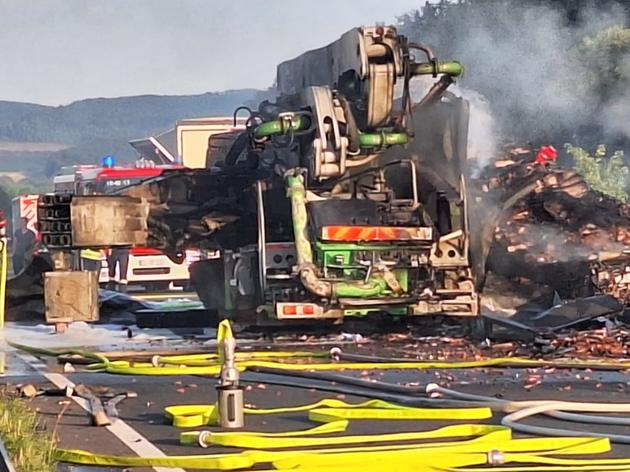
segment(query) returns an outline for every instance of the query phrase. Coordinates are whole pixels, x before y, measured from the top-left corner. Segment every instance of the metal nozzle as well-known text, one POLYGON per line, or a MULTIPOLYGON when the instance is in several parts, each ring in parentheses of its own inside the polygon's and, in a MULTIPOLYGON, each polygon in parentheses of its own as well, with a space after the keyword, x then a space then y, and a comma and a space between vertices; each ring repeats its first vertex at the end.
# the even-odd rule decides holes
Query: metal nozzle
POLYGON ((220 375, 220 382, 217 387, 218 401, 219 425, 224 428, 229 429, 240 428, 244 426, 244 416, 243 391, 239 384, 239 373, 236 367, 235 359, 236 339, 231 336, 227 336, 222 342, 223 362, 220 375))
POLYGON ((242 387, 226 386, 217 386, 218 399, 219 421, 220 426, 227 429, 242 428, 244 425, 244 415, 243 392, 242 387))
POLYGON ((232 337, 228 337, 223 342, 223 354, 224 352, 223 363, 220 375, 220 386, 227 386, 238 387, 239 379, 239 374, 235 364, 235 358, 236 340, 232 337))

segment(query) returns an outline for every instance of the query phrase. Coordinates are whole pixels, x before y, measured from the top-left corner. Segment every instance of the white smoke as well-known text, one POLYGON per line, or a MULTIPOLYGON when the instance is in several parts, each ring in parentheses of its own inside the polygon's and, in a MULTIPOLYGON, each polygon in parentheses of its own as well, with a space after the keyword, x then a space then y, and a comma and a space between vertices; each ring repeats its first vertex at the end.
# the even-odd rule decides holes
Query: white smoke
MULTIPOLYGON (((464 98, 469 102, 470 112, 467 153, 468 159, 474 162, 474 172, 486 166, 492 159, 496 157, 499 149, 499 134, 495 119, 493 116, 490 104, 486 98, 478 92, 455 84, 448 89, 456 95, 464 98)), ((437 79, 421 76, 412 78, 410 82, 410 94, 413 103, 417 103, 424 97, 437 79)))
MULTIPOLYGON (((623 133, 630 138, 628 114, 630 107, 630 90, 611 91, 612 99, 602 104, 599 78, 604 71, 599 69, 606 66, 587 63, 577 47, 584 38, 595 34, 608 27, 627 23, 627 14, 621 2, 615 5, 585 7, 579 10, 579 21, 568 22, 566 11, 546 5, 515 1, 477 2, 455 6, 445 12, 435 28, 418 26, 411 32, 412 39, 426 42, 432 45, 440 59, 452 59, 462 61, 466 72, 458 81, 463 95, 474 103, 474 99, 466 90, 478 90, 487 98, 494 113, 496 131, 505 137, 544 142, 550 137, 560 134, 567 140, 581 140, 581 127, 601 126, 605 134, 623 133), (566 130, 575 130, 575 136, 566 136, 566 130)), ((622 68, 630 68, 630 57, 621 60, 622 68)), ((470 138, 475 139, 477 132, 473 131, 470 138)), ((473 156, 477 152, 474 147, 470 150, 473 156)), ((477 117, 483 119, 484 115, 476 112, 477 117)), ((471 127, 477 126, 473 117, 471 127)), ((626 77, 630 77, 630 71, 625 71, 626 77)), ((561 147, 562 142, 551 143, 561 147)))
POLYGON ((473 171, 478 171, 487 165, 492 159, 498 155, 499 149, 499 135, 496 122, 494 117, 488 100, 479 93, 473 90, 460 87, 456 85, 452 90, 456 94, 461 96, 469 102, 470 110, 467 153, 468 153, 468 159, 475 163, 473 171))
MULTIPOLYGON (((612 91, 615 97, 614 101, 601 112, 600 119, 606 128, 612 132, 621 134, 630 140, 630 89, 625 88, 612 91)), ((630 78, 630 54, 626 54, 621 62, 622 64, 618 73, 620 76, 630 78)))

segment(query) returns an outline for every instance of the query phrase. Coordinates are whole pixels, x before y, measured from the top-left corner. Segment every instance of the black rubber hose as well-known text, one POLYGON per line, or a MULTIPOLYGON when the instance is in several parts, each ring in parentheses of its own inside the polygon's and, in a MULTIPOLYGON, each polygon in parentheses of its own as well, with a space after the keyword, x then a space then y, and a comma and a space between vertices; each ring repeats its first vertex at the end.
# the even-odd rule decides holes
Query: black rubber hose
POLYGON ((378 399, 407 406, 422 407, 442 407, 465 408, 470 407, 470 402, 456 400, 422 397, 417 397, 406 395, 400 395, 361 388, 353 388, 349 386, 339 385, 332 385, 323 381, 319 380, 304 378, 304 380, 293 378, 290 379, 285 376, 276 376, 273 374, 265 374, 253 372, 246 372, 241 374, 240 383, 246 383, 265 384, 317 390, 317 391, 356 396, 373 399, 378 399))
POLYGON ((426 387, 412 387, 400 385, 377 381, 371 381, 345 375, 326 372, 290 371, 282 369, 263 367, 249 367, 247 371, 281 376, 296 377, 332 382, 360 387, 381 392, 394 393, 408 395, 426 395, 426 387))

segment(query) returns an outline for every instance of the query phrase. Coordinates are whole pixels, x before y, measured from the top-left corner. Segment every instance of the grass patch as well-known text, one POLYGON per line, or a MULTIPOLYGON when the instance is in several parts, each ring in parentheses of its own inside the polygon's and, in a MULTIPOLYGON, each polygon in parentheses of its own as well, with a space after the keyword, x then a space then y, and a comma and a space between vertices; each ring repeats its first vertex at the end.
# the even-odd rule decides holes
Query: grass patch
POLYGON ((55 442, 53 434, 43 431, 39 425, 37 414, 28 405, 24 399, 10 396, 5 392, 0 392, 0 434, 17 472, 53 472, 57 469, 54 458, 55 442))
POLYGON ((598 146, 593 154, 582 148, 566 144, 565 147, 567 153, 573 157, 577 173, 581 175, 589 186, 595 190, 624 202, 628 201, 629 197, 626 187, 626 181, 629 170, 624 161, 624 153, 620 150, 615 152, 611 155, 607 156, 606 146, 602 145, 598 146))

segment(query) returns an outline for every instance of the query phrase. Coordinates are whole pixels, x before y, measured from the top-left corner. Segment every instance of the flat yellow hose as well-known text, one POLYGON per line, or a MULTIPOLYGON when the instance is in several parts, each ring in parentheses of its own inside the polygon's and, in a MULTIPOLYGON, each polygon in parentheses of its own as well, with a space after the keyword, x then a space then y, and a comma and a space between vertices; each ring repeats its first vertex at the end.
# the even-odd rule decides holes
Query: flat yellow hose
MULTIPOLYGON (((263 367, 291 371, 328 371, 351 370, 384 370, 393 369, 406 370, 429 369, 456 369, 509 366, 514 367, 554 367, 554 361, 548 361, 519 358, 495 358, 476 361, 434 362, 342 362, 320 363, 296 363, 262 360, 262 352, 259 358, 249 358, 251 360, 237 361, 236 365, 239 371, 244 372, 250 367, 263 367)), ((195 375, 218 376, 222 366, 218 363, 211 363, 201 362, 197 360, 191 361, 190 367, 185 359, 181 359, 169 366, 155 366, 149 363, 133 363, 122 360, 95 363, 89 366, 90 369, 121 375, 195 375)), ((571 360, 575 364, 575 368, 612 368, 621 370, 630 368, 630 362, 579 362, 571 360)))
MULTIPOLYGON (((403 406, 381 400, 371 400, 359 403, 349 403, 335 399, 325 399, 314 403, 289 407, 264 409, 252 408, 245 408, 245 415, 261 415, 291 413, 308 411, 310 420, 325 423, 339 420, 362 419, 420 419, 431 420, 442 419, 462 420, 485 419, 490 418, 492 414, 490 408, 455 408, 451 409, 417 408, 403 406)), ((196 427, 217 424, 218 416, 216 405, 177 405, 164 408, 165 414, 175 427, 196 427)))
MULTIPOLYGON (((208 432, 203 441, 206 446, 214 445, 254 449, 271 449, 358 444, 381 443, 400 441, 413 441, 425 439, 460 438, 470 438, 479 436, 483 441, 511 439, 511 431, 507 428, 495 425, 462 424, 449 426, 429 431, 423 431, 328 437, 299 437, 329 433, 319 428, 336 425, 343 421, 329 423, 307 430, 285 432, 281 433, 227 432, 208 432)), ((185 444, 199 444, 199 431, 180 433, 180 443, 185 444)), ((431 442, 426 444, 431 447, 431 442)))
MULTIPOLYGON (((383 446, 366 446, 325 449, 298 449, 286 451, 269 451, 249 450, 238 453, 160 457, 152 458, 130 457, 95 454, 79 450, 59 450, 55 456, 58 460, 89 465, 124 467, 176 467, 202 469, 230 470, 253 467, 258 464, 272 463, 276 469, 317 470, 337 470, 341 467, 345 470, 357 470, 381 472, 395 466, 396 470, 444 470, 460 467, 486 464, 488 453, 495 450, 506 451, 505 456, 511 460, 537 463, 539 459, 562 460, 543 457, 544 452, 560 455, 574 454, 576 449, 588 453, 601 453, 609 451, 610 443, 604 439, 578 438, 542 438, 510 440, 498 440, 493 437, 488 440, 474 440, 451 443, 402 444, 383 446), (524 451, 528 454, 518 455, 517 451, 524 451)), ((581 459, 568 462, 587 465, 589 461, 581 459)))
MULTIPOLYGON (((309 358, 325 357, 326 353, 319 351, 311 353, 303 352, 254 351, 254 352, 236 352, 236 366, 240 372, 250 367, 262 367, 290 371, 384 370, 391 369, 409 370, 424 369, 456 369, 494 367, 551 367, 564 364, 570 364, 572 368, 630 369, 630 361, 605 361, 570 359, 547 360, 510 357, 493 358, 471 361, 417 361, 367 362, 325 362, 311 363, 302 361, 309 358)), ((27 346, 8 341, 11 346, 34 354, 54 356, 71 353, 80 355, 96 361, 88 366, 90 370, 122 375, 194 375, 217 376, 221 372, 222 354, 219 349, 217 353, 167 356, 156 357, 154 363, 121 360, 111 361, 105 355, 78 350, 56 351, 27 346)), ((228 320, 222 320, 217 331, 217 345, 221 344, 226 336, 233 334, 228 320)))

